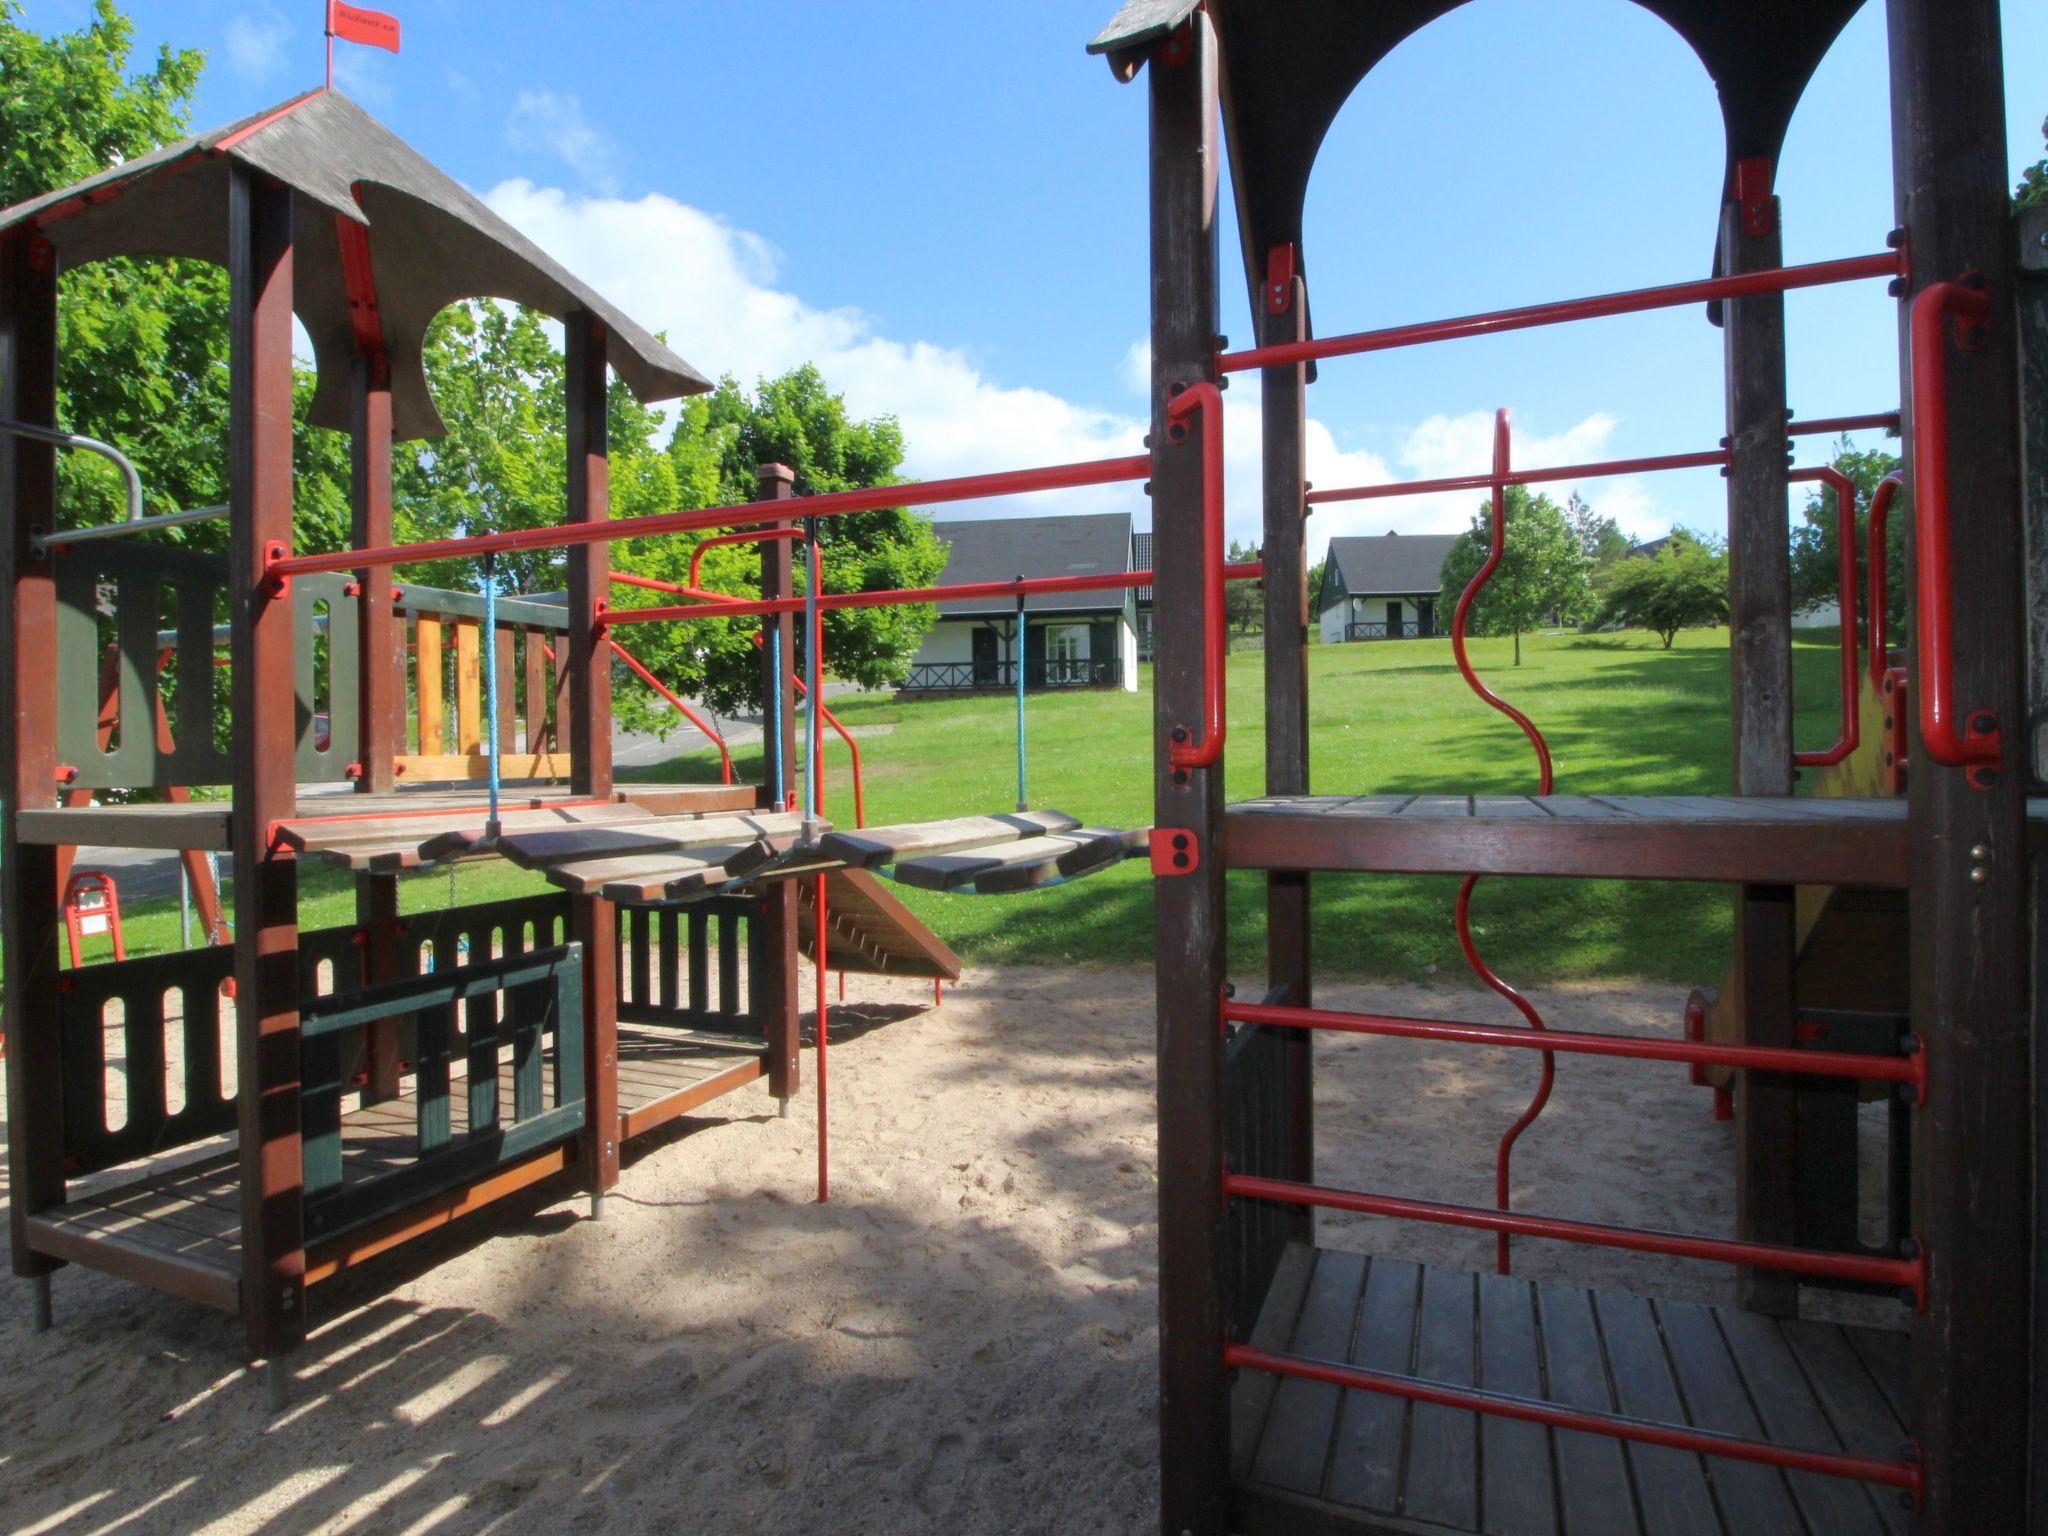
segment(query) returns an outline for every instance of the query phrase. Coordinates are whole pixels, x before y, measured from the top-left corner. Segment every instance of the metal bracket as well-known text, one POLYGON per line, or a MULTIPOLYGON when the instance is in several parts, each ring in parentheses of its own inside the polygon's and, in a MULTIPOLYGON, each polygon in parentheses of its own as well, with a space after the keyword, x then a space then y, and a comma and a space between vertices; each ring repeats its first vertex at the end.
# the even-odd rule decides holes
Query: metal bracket
POLYGON ((1285 314, 1291 307, 1295 279, 1297 272, 1297 248, 1292 242, 1273 245, 1268 253, 1267 270, 1264 289, 1266 311, 1271 314, 1285 314))
POLYGON ((289 548, 285 542, 273 540, 266 543, 264 553, 266 572, 265 583, 270 598, 282 598, 288 596, 291 590, 291 578, 287 575, 268 574, 269 568, 289 557, 289 548))
POLYGON ((1743 233, 1750 238, 1771 235, 1777 228, 1776 202, 1772 189, 1773 165, 1770 158, 1760 156, 1743 159, 1736 165, 1736 197, 1740 208, 1743 233))
POLYGON ((1149 847, 1152 871, 1155 877, 1161 878, 1194 873, 1200 866, 1200 845, 1195 833, 1188 829, 1172 828, 1152 828, 1149 834, 1149 847))

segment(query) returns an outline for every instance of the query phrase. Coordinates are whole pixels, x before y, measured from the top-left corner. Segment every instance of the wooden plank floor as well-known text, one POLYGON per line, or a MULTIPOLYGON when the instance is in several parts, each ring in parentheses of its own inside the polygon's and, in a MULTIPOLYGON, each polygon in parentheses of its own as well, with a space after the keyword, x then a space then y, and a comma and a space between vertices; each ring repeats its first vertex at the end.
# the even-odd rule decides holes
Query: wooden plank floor
MULTIPOLYGON (((128 1181, 93 1182, 66 1204, 32 1218, 30 1244, 36 1250, 106 1270, 224 1310, 236 1310, 241 1258, 239 1158, 230 1140, 221 1151, 165 1169, 144 1170, 128 1181)), ((763 1075, 766 1047, 705 1035, 626 1025, 619 1030, 619 1098, 623 1137, 637 1134, 763 1075)), ((361 1182, 410 1163, 416 1156, 416 1111, 409 1077, 399 1098, 350 1110, 343 1116, 343 1184, 361 1182)), ((468 1129, 468 1099, 458 1058, 450 1101, 451 1132, 459 1139, 468 1129)), ((513 1085, 509 1066, 499 1074, 500 1121, 513 1120, 513 1085)), ((553 1102, 552 1064, 543 1071, 543 1101, 553 1102)))
MULTIPOLYGON (((1798 1446, 1895 1458, 1909 1438, 1901 1422, 1906 1335, 1803 1321, 1779 1321, 1740 1311, 1296 1246, 1284 1258, 1251 1342, 1263 1348, 1798 1446)), ((1486 1533, 1503 1536, 1903 1536, 1910 1523, 1896 1490, 1574 1432, 1372 1393, 1242 1372, 1233 1392, 1240 1529, 1244 1532, 1486 1533)))

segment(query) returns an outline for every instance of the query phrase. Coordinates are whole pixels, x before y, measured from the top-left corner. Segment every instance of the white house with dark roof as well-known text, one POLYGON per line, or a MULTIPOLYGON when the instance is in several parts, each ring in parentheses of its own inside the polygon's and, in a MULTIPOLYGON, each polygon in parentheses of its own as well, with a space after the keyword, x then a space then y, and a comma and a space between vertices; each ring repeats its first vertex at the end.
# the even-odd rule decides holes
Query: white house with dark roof
POLYGON ((1398 534, 1392 531, 1380 536, 1338 537, 1331 539, 1316 602, 1322 642, 1427 636, 1448 632, 1448 614, 1440 621, 1436 611, 1442 565, 1461 534, 1398 534))
MULTIPOLYGON (((1032 577, 1120 575, 1133 570, 1131 516, 1121 513, 935 522, 934 532, 948 547, 948 563, 934 585, 945 587, 1032 577)), ((1078 687, 1137 689, 1137 596, 1131 588, 1120 587, 1088 592, 1033 594, 1024 601, 1022 653, 1027 690, 1078 687)), ((901 692, 927 693, 1015 689, 1020 614, 1014 597, 941 600, 937 620, 921 646, 901 692)))

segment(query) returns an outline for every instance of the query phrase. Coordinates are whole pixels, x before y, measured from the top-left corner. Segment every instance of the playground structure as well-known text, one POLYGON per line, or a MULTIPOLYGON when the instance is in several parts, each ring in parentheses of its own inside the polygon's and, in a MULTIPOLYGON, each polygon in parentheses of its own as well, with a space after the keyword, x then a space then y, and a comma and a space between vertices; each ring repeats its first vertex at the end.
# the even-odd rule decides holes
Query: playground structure
MULTIPOLYGON (((1090 46, 1149 94, 1156 678, 1158 860, 1162 1530, 1187 1536, 1237 1532, 2023 1531, 2040 1525, 2035 1152, 2038 839, 2032 704, 2041 702, 2048 340, 2048 219, 2015 225, 2005 201, 1997 4, 1889 0, 1898 229, 1874 254, 1786 267, 1772 174, 1795 103, 1857 1, 1642 0, 1686 39, 1718 87, 1729 147, 1713 275, 1668 286, 1345 335, 1309 332, 1304 193, 1324 134, 1348 96, 1398 44, 1452 7, 1131 0, 1090 46), (1428 485, 1306 491, 1303 404, 1316 367, 1385 350, 1698 303, 1723 328, 1728 417, 1719 449, 1559 474, 1715 465, 1727 475, 1731 563, 1733 794, 1700 798, 1556 794, 1539 724, 1488 690, 1456 645, 1468 684, 1530 737, 1534 796, 1310 793, 1304 517, 1313 502, 1432 489, 1481 489, 1502 509, 1514 471, 1503 415, 1492 470, 1428 485), (1811 285, 1888 278, 1902 305, 1901 396, 1917 561, 1909 661, 1888 652, 1882 591, 1856 592, 1853 498, 1830 480, 1851 552, 1843 565, 1842 725, 1831 746, 1792 740, 1788 492, 1793 426, 1786 399, 1784 294, 1811 285), (1537 876, 1718 881, 1736 888, 1738 963, 1710 1018, 1703 998, 1686 1039, 1642 1039, 1557 1028, 1492 971, 1471 941, 1466 905, 1474 879, 1537 876), (1507 1158, 1572 1055, 1682 1064, 1728 1084, 1737 1138, 1736 1236, 1725 1239, 1559 1219, 1512 1208, 1507 1158), (1316 1183, 1313 1038, 1323 1030, 1536 1054, 1530 1108, 1503 1133, 1493 1208, 1316 1183), (1314 1007, 1309 903, 1317 872, 1463 875, 1459 932, 1474 973, 1520 1009, 1527 1028, 1340 1012, 1314 1007), (1213 573, 1203 558, 1222 383, 1256 369, 1263 384, 1266 794, 1226 806, 1214 700, 1213 573), (1733 1264, 1738 1305, 1706 1308, 1517 1279, 1509 1244, 1537 1237, 1733 1264), (1494 1233, 1498 1273, 1478 1274, 1317 1247, 1316 1208, 1494 1233), (1895 1094, 1895 1163, 1883 1241, 1856 1237, 1854 1143, 1815 1138, 1816 1103, 1895 1094), (1226 871, 1264 871, 1268 969, 1262 998, 1234 997, 1225 967, 1226 871), (1256 335, 1239 351, 1217 335, 1223 136, 1256 335), (1801 1289, 1824 1282, 1892 1292, 1911 1310, 1909 1335, 1800 1319, 1801 1289), (2024 565, 2019 336, 2026 334, 2031 561, 2024 565), (1868 666, 1857 651, 1857 598, 1876 620, 1868 666), (1844 1005, 1842 971, 1862 965, 1864 996, 1844 1005)), ((1883 425, 1886 412, 1808 428, 1883 425)), ((1878 541, 1893 493, 1870 510, 1878 541)))

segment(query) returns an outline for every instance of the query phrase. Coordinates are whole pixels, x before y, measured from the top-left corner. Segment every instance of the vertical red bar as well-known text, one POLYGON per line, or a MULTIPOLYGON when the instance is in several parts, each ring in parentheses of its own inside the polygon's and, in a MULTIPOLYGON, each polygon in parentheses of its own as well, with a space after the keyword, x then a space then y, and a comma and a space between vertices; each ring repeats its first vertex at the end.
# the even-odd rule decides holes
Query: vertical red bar
MULTIPOLYGON (((59 860, 56 847, 19 840, 18 812, 51 804, 56 754, 56 667, 0 666, 0 758, 6 773, 0 807, 0 957, 4 964, 11 1256, 14 1274, 35 1278, 39 1291, 37 1325, 46 1325, 48 1276, 60 1263, 30 1251, 27 1218, 64 1201, 58 996, 59 860)), ((55 448, 7 434, 0 445, 0 630, 15 657, 49 654, 57 620, 52 560, 32 553, 31 530, 56 523, 55 448)), ((29 228, 16 228, 0 240, 0 417, 54 427, 57 365, 57 275, 54 251, 29 228)))
POLYGON ((274 594, 264 574, 273 548, 289 550, 293 529, 293 193, 283 184, 237 163, 229 181, 230 389, 229 475, 232 690, 235 779, 230 827, 236 886, 235 958, 242 1228, 242 1307, 250 1352, 274 1363, 303 1337, 305 1325, 300 1101, 299 976, 296 863, 288 852, 271 847, 270 828, 296 810, 294 603, 290 593, 274 594))
POLYGON ((816 875, 814 892, 815 920, 814 973, 816 990, 817 1160, 818 1202, 829 1202, 829 1128, 827 1063, 829 1028, 829 928, 827 875, 816 875))

